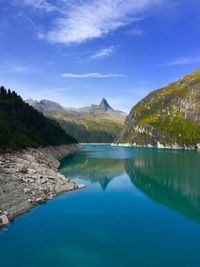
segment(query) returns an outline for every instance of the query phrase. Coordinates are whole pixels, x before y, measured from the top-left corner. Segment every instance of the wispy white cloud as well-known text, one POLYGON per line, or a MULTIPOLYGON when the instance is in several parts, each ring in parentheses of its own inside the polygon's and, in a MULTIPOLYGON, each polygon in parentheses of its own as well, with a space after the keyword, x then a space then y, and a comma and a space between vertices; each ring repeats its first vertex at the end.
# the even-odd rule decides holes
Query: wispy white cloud
POLYGON ((28 71, 28 68, 25 66, 13 64, 1 63, 0 69, 0 73, 23 73, 28 71))
POLYGON ((10 71, 15 72, 24 72, 28 71, 28 68, 24 66, 13 66, 10 70, 10 71))
POLYGON ((84 1, 70 0, 56 0, 56 7, 51 5, 45 0, 22 0, 28 4, 35 2, 34 7, 36 5, 37 9, 42 9, 52 11, 56 9, 58 11, 52 21, 51 28, 48 28, 45 32, 37 34, 39 38, 49 41, 51 43, 71 44, 74 43, 82 43, 89 40, 102 37, 122 27, 129 25, 138 20, 139 17, 142 16, 143 12, 160 4, 167 0, 114 0, 88 0, 84 1))
POLYGON ((197 57, 183 57, 177 58, 167 63, 167 65, 185 65, 189 64, 200 63, 200 56, 195 56, 197 57))
POLYGON ((20 3, 26 6, 29 6, 35 9, 35 10, 39 10, 43 11, 48 12, 56 11, 57 9, 58 8, 54 5, 49 3, 48 1, 44 0, 20 0, 20 3))
POLYGON ((71 73, 65 73, 61 75, 62 77, 69 78, 79 78, 77 79, 86 78, 109 78, 120 77, 124 77, 124 75, 123 74, 109 73, 105 74, 101 73, 87 73, 83 74, 71 73))
POLYGON ((89 59, 101 59, 109 56, 114 53, 115 49, 114 47, 107 47, 109 48, 104 48, 91 55, 90 55, 89 59))

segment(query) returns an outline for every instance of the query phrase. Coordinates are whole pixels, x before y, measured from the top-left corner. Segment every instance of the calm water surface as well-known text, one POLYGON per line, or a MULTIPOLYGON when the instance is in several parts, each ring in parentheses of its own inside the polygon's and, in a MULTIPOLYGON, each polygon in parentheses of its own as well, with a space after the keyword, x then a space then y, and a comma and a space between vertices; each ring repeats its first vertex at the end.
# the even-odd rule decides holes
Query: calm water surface
POLYGON ((200 153, 192 151, 158 150, 152 149, 112 147, 108 145, 97 146, 93 145, 84 145, 79 152, 62 160, 60 171, 66 175, 72 177, 74 181, 86 184, 86 189, 64 194, 36 208, 27 214, 20 217, 0 232, 0 267, 8 267, 104 267, 111 266, 116 267, 200 267, 200 153))

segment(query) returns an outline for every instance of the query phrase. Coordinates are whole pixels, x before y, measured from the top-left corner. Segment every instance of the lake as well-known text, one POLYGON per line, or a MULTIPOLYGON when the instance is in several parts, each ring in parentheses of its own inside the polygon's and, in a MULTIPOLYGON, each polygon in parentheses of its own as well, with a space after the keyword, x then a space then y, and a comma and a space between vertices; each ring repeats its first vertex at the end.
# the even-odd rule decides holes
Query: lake
POLYGON ((72 178, 75 182, 86 184, 86 189, 66 193, 44 204, 37 207, 28 213, 18 218, 6 228, 0 230, 0 267, 7 267, 105 267, 109 266, 120 267, 200 267, 200 153, 195 151, 169 150, 145 148, 113 147, 109 145, 83 145, 78 152, 65 158, 61 161, 60 172, 72 178))

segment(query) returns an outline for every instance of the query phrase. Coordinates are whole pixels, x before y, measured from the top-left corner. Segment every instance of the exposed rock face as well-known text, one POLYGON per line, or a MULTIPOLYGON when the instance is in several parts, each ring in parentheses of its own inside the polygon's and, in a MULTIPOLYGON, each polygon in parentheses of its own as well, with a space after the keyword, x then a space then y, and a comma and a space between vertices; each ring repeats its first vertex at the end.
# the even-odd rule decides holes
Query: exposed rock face
POLYGON ((89 116, 94 116, 99 117, 97 116, 103 117, 101 116, 112 117, 126 117, 127 114, 121 111, 113 109, 109 104, 107 100, 104 98, 102 98, 101 102, 97 105, 92 104, 92 105, 86 107, 80 108, 76 110, 78 112, 79 116, 84 116, 82 117, 89 116))
POLYGON ((118 144, 121 143, 130 144, 136 146, 150 146, 176 148, 198 148, 200 141, 200 68, 194 72, 165 87, 151 93, 137 104, 138 105, 134 106, 126 120, 125 125, 117 139, 114 142, 118 144))
POLYGON ((100 106, 98 107, 104 111, 112 110, 114 109, 110 106, 105 98, 103 98, 100 103, 99 105, 100 106))
MULTIPOLYGON (((54 197, 59 193, 72 190, 79 188, 80 187, 58 172, 58 168, 60 163, 56 158, 69 154, 72 150, 77 149, 77 145, 71 145, 65 146, 52 147, 33 149, 28 149, 21 152, 17 152, 14 154, 8 153, 0 155, 0 212, 7 212, 1 216, 7 215, 10 220, 27 211, 38 204, 54 197)), ((0 224, 3 224, 1 219, 0 224)))

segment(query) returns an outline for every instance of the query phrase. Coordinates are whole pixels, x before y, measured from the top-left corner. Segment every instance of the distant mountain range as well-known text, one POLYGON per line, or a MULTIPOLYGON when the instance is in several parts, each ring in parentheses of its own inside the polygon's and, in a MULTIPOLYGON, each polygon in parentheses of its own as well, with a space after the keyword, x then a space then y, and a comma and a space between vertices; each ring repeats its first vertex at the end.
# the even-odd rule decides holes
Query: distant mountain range
POLYGON ((64 111, 64 108, 59 104, 55 102, 48 100, 45 99, 38 102, 38 101, 32 99, 28 99, 27 101, 26 99, 26 103, 27 103, 36 109, 41 112, 44 112, 52 110, 59 111, 64 111))
POLYGON ((27 103, 32 106, 36 109, 41 112, 46 116, 52 118, 57 121, 66 132, 67 133, 75 137, 79 142, 84 143, 111 143, 116 137, 119 133, 123 126, 127 114, 121 111, 113 109, 108 103, 106 99, 102 98, 101 102, 97 105, 93 104, 89 106, 78 108, 69 108, 63 107, 58 103, 48 100, 44 100, 38 101, 31 99, 26 100, 27 103))
POLYGON ((71 114, 77 116, 77 117, 94 116, 120 116, 125 117, 127 114, 121 111, 113 109, 108 103, 106 99, 104 98, 103 97, 99 105, 95 105, 93 104, 89 106, 78 108, 67 108, 62 106, 58 103, 48 100, 44 99, 40 101, 38 101, 31 99, 26 100, 26 104, 27 103, 32 106, 36 109, 41 112, 58 111, 63 112, 67 114, 71 114))

